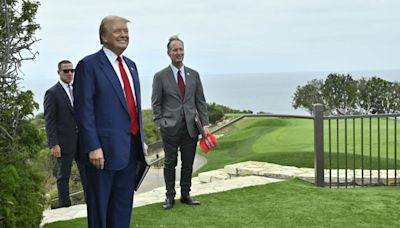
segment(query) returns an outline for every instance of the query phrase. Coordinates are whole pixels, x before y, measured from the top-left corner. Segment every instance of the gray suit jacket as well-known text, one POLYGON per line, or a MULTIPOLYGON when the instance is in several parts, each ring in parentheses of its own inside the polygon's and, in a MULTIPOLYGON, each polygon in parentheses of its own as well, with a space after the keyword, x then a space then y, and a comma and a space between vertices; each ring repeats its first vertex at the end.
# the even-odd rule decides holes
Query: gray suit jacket
POLYGON ((203 125, 204 126, 209 124, 207 109, 207 104, 204 96, 202 84, 198 72, 190 68, 186 67, 184 68, 185 74, 185 95, 183 99, 180 94, 178 86, 170 66, 169 66, 155 74, 153 82, 152 101, 152 107, 154 115, 154 120, 158 128, 160 128, 161 132, 170 135, 175 135, 178 131, 182 122, 182 119, 185 118, 188 131, 191 137, 194 137, 199 134, 194 119, 197 112, 203 125))

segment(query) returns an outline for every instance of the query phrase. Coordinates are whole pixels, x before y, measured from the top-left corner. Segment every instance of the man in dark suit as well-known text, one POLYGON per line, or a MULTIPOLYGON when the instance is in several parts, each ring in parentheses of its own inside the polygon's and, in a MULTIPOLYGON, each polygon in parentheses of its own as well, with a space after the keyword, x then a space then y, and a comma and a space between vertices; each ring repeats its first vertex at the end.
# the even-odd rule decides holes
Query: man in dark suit
MULTIPOLYGON (((202 84, 198 72, 188 67, 184 66, 183 62, 184 54, 184 44, 176 35, 169 39, 167 46, 167 52, 171 60, 171 65, 155 74, 153 82, 152 101, 152 105, 155 123, 160 129, 161 134, 164 146, 165 157, 164 164, 164 176, 166 187, 166 199, 162 207, 168 209, 172 208, 174 204, 175 193, 175 168, 177 164, 177 152, 179 147, 181 155, 181 160, 182 164, 180 184, 181 188, 181 202, 190 205, 198 205, 201 203, 190 196, 192 171, 199 132, 195 123, 195 117, 197 113, 204 127, 209 124, 207 110, 207 106, 203 91, 202 84)), ((204 130, 208 134, 209 132, 206 126, 204 130)))
POLYGON ((74 71, 73 64, 67 60, 62 60, 58 65, 59 82, 46 91, 44 99, 44 110, 45 122, 48 145, 51 150, 52 155, 57 158, 57 187, 58 191, 59 207, 67 207, 71 206, 71 201, 69 195, 69 182, 71 174, 72 161, 75 160, 79 171, 83 188, 85 190, 86 179, 85 176, 84 167, 77 159, 78 140, 77 127, 74 117, 73 110, 73 104, 72 83, 74 76, 74 71))
POLYGON ((100 24, 100 41, 103 46, 101 50, 82 59, 77 66, 74 84, 74 96, 78 98, 74 100, 76 118, 79 130, 80 154, 86 165, 86 172, 88 180, 87 191, 88 226, 92 228, 128 228, 130 223, 134 191, 138 188, 148 168, 144 143, 144 139, 141 110, 141 100, 140 87, 137 69, 134 62, 121 54, 128 47, 129 39, 127 19, 117 16, 106 16, 100 24))

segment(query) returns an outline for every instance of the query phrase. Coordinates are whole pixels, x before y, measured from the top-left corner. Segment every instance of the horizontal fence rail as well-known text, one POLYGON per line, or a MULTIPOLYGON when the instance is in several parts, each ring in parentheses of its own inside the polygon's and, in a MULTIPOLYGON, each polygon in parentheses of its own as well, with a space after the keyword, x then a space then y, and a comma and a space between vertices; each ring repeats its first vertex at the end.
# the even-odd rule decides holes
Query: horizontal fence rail
POLYGON ((399 186, 397 160, 397 125, 399 114, 350 115, 344 116, 323 116, 323 109, 322 105, 314 105, 314 138, 314 143, 321 146, 315 148, 315 166, 316 172, 315 183, 319 186, 325 186, 326 184, 330 187, 334 186, 339 187, 375 185, 392 185, 399 186), (327 175, 325 175, 324 165, 327 165, 328 171, 327 175), (323 159, 325 154, 327 154, 327 160, 323 159))

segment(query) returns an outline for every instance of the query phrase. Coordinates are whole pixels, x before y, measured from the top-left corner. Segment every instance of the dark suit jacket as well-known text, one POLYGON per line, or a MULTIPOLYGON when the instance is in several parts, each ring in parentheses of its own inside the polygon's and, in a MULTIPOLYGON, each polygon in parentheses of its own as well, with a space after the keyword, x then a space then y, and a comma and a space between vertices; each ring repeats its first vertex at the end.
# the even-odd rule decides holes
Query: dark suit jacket
POLYGON ((55 145, 60 145, 61 149, 61 154, 74 154, 77 150, 77 128, 73 112, 73 108, 66 92, 59 82, 52 87, 46 91, 44 99, 44 109, 45 125, 49 149, 55 145))
POLYGON ((184 68, 185 74, 185 95, 183 99, 180 93, 178 86, 172 70, 170 66, 169 66, 155 74, 153 82, 152 101, 152 106, 155 122, 162 132, 171 135, 175 135, 178 131, 182 122, 182 118, 184 117, 186 121, 188 131, 191 137, 194 137, 199 134, 194 119, 197 111, 203 125, 208 125, 209 121, 207 113, 207 104, 204 96, 202 84, 198 72, 190 68, 186 67, 184 68))
MULTIPOLYGON (((120 170, 126 167, 129 162, 131 142, 130 117, 123 90, 119 80, 111 64, 107 58, 103 50, 102 50, 81 60, 77 65, 74 83, 74 102, 75 114, 79 130, 80 154, 86 164, 89 164, 88 157, 88 152, 102 147, 105 159, 105 169, 112 170, 120 170)), ((139 187, 140 182, 143 178, 148 167, 146 156, 143 149, 144 137, 144 132, 142 122, 141 104, 140 85, 137 70, 135 63, 128 58, 124 57, 126 63, 133 78, 140 129, 141 143, 141 148, 138 148, 139 153, 137 166, 137 181, 135 188, 139 187)))

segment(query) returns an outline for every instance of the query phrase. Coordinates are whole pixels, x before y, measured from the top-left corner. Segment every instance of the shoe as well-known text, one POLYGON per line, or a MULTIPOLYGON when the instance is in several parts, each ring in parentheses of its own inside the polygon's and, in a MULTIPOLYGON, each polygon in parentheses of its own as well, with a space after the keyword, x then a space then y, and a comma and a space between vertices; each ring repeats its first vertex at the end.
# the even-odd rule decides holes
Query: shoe
POLYGON ((58 205, 60 204, 53 205, 52 203, 51 208, 52 209, 56 209, 60 208, 69 207, 71 206, 71 204, 65 205, 58 205))
POLYGON ((189 196, 181 196, 181 197, 180 201, 185 204, 192 205, 200 205, 200 202, 194 199, 189 196))
POLYGON ((163 203, 163 208, 165 209, 169 209, 173 208, 175 201, 173 197, 167 197, 165 200, 164 205, 163 203))

